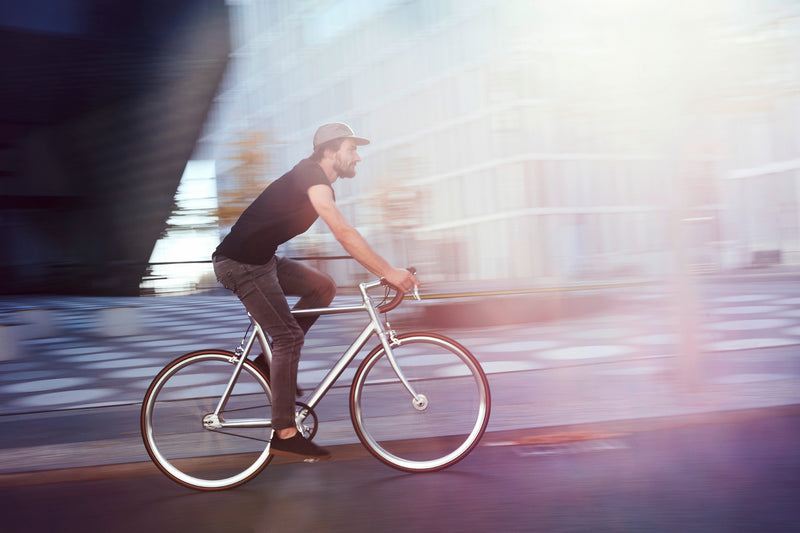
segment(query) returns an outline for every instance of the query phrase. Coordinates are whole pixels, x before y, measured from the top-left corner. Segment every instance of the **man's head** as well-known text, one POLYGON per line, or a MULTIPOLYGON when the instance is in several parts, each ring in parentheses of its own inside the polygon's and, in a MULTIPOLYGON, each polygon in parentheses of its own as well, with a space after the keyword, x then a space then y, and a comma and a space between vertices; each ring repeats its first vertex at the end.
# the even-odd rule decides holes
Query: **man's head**
POLYGON ((357 146, 369 144, 369 140, 355 136, 354 131, 345 123, 330 123, 319 127, 313 139, 314 152, 310 158, 319 163, 327 156, 331 158, 331 162, 339 177, 351 178, 355 176, 355 164, 360 161, 357 151, 357 146))

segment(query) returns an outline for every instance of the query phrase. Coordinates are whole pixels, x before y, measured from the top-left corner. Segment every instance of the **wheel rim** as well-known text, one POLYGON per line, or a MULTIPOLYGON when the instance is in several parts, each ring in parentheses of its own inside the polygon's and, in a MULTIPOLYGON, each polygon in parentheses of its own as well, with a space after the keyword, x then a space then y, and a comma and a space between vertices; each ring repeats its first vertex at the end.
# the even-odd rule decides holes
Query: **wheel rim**
MULTIPOLYGON (((148 453, 159 468, 175 481, 194 488, 209 490, 228 488, 238 485, 254 477, 271 459, 268 445, 269 427, 209 429, 209 414, 213 412, 234 367, 232 356, 229 352, 215 351, 189 354, 168 365, 151 384, 142 407, 142 434, 148 453)), ((270 394, 269 386, 264 377, 247 363, 243 368, 225 410, 220 413, 220 419, 258 418, 268 422, 271 414, 269 402, 270 394)))
POLYGON ((378 459, 398 469, 409 471, 426 471, 442 469, 455 463, 467 455, 480 439, 488 423, 490 404, 490 395, 485 375, 477 362, 463 347, 448 339, 430 335, 411 334, 400 337, 401 346, 392 350, 397 362, 422 400, 422 409, 398 381, 391 370, 382 349, 377 349, 368 355, 358 372, 351 393, 351 410, 353 423, 360 440, 378 459), (390 426, 406 428, 405 438, 390 426))

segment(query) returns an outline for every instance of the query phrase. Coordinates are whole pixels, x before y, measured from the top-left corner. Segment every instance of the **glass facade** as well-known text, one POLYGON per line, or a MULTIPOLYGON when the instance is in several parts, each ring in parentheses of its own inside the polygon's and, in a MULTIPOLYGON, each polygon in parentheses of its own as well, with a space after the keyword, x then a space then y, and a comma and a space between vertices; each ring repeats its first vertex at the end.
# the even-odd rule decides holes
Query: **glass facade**
MULTIPOLYGON (((357 179, 336 182, 338 203, 351 221, 394 263, 417 265, 429 280, 500 280, 531 285, 665 276, 672 267, 677 227, 686 229, 689 268, 706 270, 746 266, 758 250, 780 250, 785 258, 800 257, 800 91, 800 11, 794 2, 706 2, 698 6, 674 6, 675 2, 567 2, 419 0, 259 1, 231 1, 236 51, 205 140, 215 148, 221 184, 236 178, 225 152, 243 131, 265 131, 273 178, 310 153, 313 133, 322 122, 344 121, 373 142, 363 149, 357 179)), ((289 251, 336 255, 342 252, 321 227, 295 242, 289 251)), ((335 276, 349 279, 358 267, 336 266, 335 276)))

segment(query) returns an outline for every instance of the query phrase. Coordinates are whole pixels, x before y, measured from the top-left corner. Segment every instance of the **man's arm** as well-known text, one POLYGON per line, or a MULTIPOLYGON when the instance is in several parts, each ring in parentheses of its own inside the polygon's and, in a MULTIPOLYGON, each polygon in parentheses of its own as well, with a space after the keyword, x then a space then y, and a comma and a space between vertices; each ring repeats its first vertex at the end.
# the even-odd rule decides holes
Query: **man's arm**
POLYGON ((406 270, 394 268, 384 259, 374 251, 359 232, 350 225, 336 205, 333 194, 330 188, 322 184, 314 185, 308 189, 308 195, 312 205, 318 214, 328 226, 337 240, 349 254, 368 270, 377 276, 385 278, 389 283, 405 292, 412 289, 417 283, 413 275, 406 270))

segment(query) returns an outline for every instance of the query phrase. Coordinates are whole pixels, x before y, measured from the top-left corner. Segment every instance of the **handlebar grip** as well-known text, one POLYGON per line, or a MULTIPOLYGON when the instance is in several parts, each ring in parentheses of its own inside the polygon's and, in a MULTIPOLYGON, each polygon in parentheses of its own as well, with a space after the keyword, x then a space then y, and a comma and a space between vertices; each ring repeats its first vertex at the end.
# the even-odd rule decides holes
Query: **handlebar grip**
MULTIPOLYGON (((386 279, 381 279, 382 284, 386 285, 395 291, 395 295, 393 299, 387 303, 377 307, 377 311, 381 313, 385 313, 399 306, 403 299, 405 295, 395 287, 384 280, 386 279)), ((416 275, 416 269, 413 267, 408 267, 407 269, 412 275, 416 275)))
POLYGON ((404 294, 393 286, 386 284, 396 291, 393 299, 387 303, 377 307, 377 311, 381 313, 385 313, 399 306, 404 298, 404 294))

